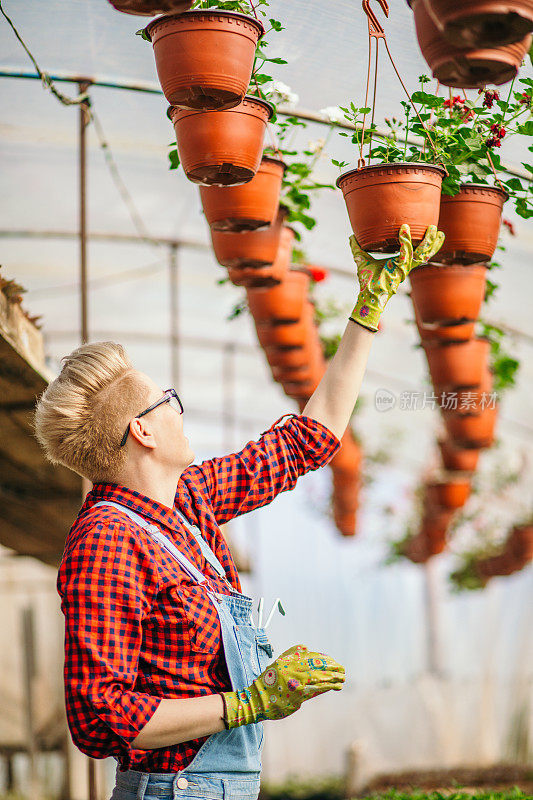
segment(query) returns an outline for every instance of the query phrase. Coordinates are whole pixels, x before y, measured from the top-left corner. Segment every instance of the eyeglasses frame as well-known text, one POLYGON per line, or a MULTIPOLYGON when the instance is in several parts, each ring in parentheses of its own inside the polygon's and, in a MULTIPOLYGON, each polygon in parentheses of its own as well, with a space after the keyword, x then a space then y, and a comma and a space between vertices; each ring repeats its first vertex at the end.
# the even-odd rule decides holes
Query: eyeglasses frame
MULTIPOLYGON (((184 411, 182 403, 175 389, 174 388, 165 390, 164 395, 160 399, 138 414, 132 419, 137 419, 145 415, 159 406, 172 400, 172 399, 176 399, 179 405, 179 414, 182 415, 184 411)), ((131 420, 120 443, 119 448, 122 448, 126 443, 130 430, 131 420)))

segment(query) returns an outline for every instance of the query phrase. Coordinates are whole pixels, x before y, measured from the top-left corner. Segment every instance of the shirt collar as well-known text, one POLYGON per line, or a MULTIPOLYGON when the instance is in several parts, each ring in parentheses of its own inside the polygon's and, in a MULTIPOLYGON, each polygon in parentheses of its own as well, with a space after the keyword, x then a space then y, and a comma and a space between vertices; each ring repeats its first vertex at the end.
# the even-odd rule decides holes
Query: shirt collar
POLYGON ((180 518, 176 508, 171 509, 155 500, 127 487, 112 483, 96 483, 88 494, 80 511, 80 515, 90 508, 96 503, 103 500, 108 500, 122 504, 146 518, 157 524, 162 525, 172 530, 176 529, 180 523, 180 518))

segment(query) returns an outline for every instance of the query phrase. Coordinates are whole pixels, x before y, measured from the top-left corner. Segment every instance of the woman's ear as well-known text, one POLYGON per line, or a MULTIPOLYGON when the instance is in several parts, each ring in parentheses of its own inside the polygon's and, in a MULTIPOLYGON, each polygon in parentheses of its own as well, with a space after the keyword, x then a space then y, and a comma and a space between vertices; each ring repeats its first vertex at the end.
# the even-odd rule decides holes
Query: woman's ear
POLYGON ((130 424, 130 432, 133 438, 141 445, 149 449, 155 449, 157 445, 155 438, 150 428, 150 424, 145 422, 144 417, 139 418, 134 418, 130 424))

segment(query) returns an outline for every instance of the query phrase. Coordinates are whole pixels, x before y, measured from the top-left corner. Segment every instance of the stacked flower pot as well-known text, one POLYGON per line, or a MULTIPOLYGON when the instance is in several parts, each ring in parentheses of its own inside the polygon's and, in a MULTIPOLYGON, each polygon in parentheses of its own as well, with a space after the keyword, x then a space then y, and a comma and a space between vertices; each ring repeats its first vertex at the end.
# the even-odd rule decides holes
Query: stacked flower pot
POLYGON ((488 84, 503 84, 514 78, 523 59, 531 46, 531 33, 533 26, 533 3, 529 0, 469 0, 459 3, 454 0, 407 0, 413 11, 417 37, 423 55, 434 76, 442 85, 465 88, 483 88, 488 84))
MULTIPOLYGON (((258 341, 263 349, 274 380, 281 384, 286 395, 295 400, 302 411, 324 375, 326 364, 320 339, 314 317, 314 306, 309 297, 310 275, 307 269, 295 267, 287 270, 277 286, 246 285, 248 306, 254 321, 258 341)), ((342 448, 330 463, 333 477, 332 508, 335 523, 342 536, 354 536, 356 532, 356 513, 359 503, 362 451, 352 431, 348 428, 341 440, 342 448)))
POLYGON ((533 523, 513 527, 506 540, 500 553, 476 561, 474 567, 476 575, 484 585, 493 577, 509 575, 521 570, 533 560, 533 523))
POLYGON ((443 446, 449 462, 453 461, 452 454, 467 450, 478 451, 493 444, 499 405, 492 398, 493 379, 489 366, 490 342, 475 335, 475 327, 485 295, 488 263, 496 248, 505 193, 498 188, 488 187, 464 186, 457 196, 442 196, 439 227, 447 236, 443 247, 432 262, 416 268, 410 272, 411 292, 417 326, 428 363, 431 380, 442 412, 448 440, 443 446))

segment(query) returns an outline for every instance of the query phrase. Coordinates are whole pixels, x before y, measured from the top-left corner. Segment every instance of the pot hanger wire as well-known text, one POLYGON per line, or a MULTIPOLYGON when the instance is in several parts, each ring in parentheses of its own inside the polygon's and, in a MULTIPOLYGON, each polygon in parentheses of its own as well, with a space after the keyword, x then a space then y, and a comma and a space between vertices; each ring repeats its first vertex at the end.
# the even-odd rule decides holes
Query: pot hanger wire
MULTIPOLYGON (((379 40, 383 39, 388 56, 409 101, 425 131, 436 158, 438 158, 437 149, 426 126, 413 102, 409 93, 399 73, 389 48, 384 28, 379 21, 371 6, 371 0, 362 0, 362 8, 368 19, 369 52, 368 61, 367 80, 365 98, 365 108, 367 108, 372 60, 372 38, 376 42, 374 80, 371 128, 374 123, 377 88, 379 53, 379 40)), ((360 157, 358 161, 358 169, 364 167, 366 163, 363 157, 363 150, 367 112, 364 112, 360 145, 360 157)), ((387 19, 389 15, 389 8, 387 0, 377 0, 387 19)), ((369 140, 369 160, 372 156, 372 129, 369 140)))

